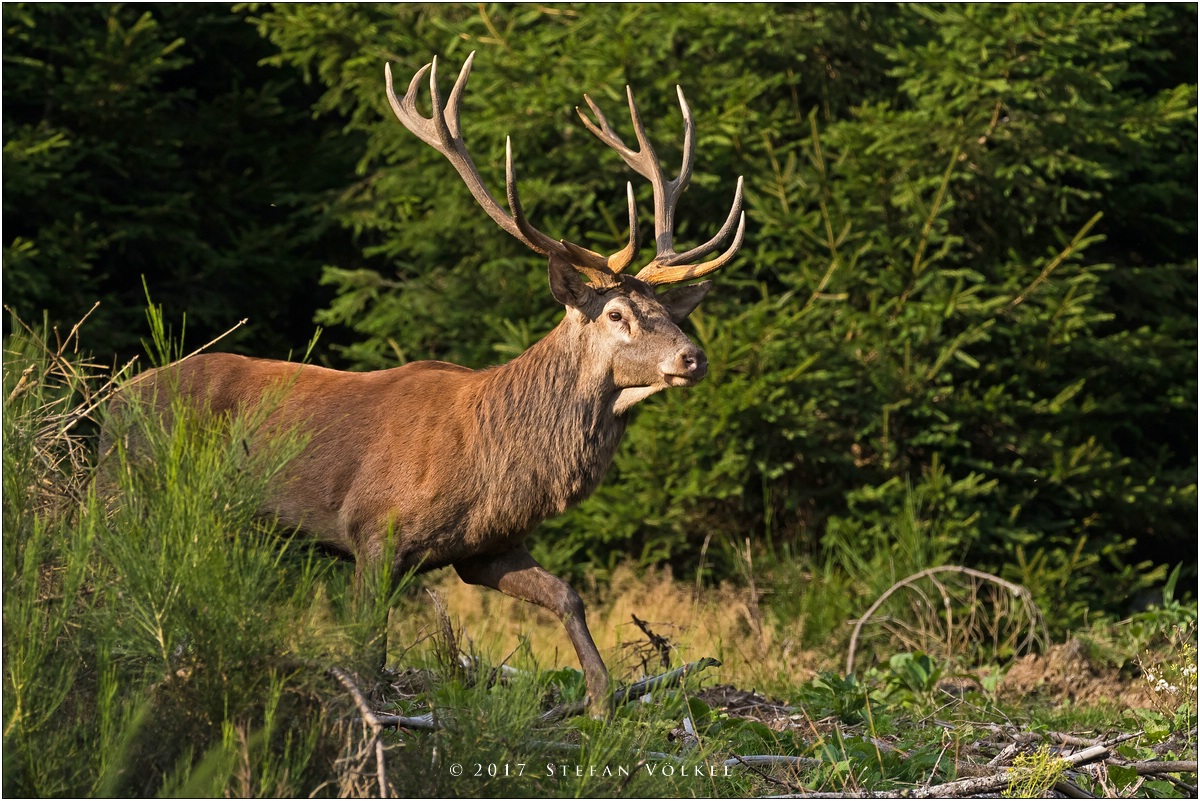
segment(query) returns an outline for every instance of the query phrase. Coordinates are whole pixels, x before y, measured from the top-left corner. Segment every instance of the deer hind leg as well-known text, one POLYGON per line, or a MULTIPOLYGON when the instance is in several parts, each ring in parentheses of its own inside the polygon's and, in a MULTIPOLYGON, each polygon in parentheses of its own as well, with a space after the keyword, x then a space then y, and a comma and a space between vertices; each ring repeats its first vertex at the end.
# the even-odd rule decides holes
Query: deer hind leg
POLYGON ((608 713, 610 702, 608 673, 587 627, 583 602, 572 587, 540 566, 523 545, 510 551, 495 555, 476 556, 453 563, 459 575, 466 583, 490 587, 510 596, 539 605, 555 613, 562 622, 574 647, 585 676, 591 714, 602 717, 608 713))

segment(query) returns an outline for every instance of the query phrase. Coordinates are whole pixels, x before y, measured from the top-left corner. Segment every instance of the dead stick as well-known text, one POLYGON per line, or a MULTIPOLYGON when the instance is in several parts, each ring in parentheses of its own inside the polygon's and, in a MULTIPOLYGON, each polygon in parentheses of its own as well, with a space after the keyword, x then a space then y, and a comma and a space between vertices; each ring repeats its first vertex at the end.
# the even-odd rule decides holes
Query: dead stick
POLYGON ((401 728, 428 731, 437 731, 441 726, 435 721, 432 712, 417 716, 385 715, 377 715, 376 719, 381 726, 389 728, 401 728))
POLYGON ((381 737, 382 726, 378 718, 370 708, 365 698, 354 682, 345 671, 335 666, 329 668, 329 672, 349 691, 362 716, 363 720, 372 730, 377 764, 377 775, 380 791, 380 798, 387 798, 388 794, 383 745, 381 737))
POLYGON ((1118 762, 1111 763, 1126 768, 1132 768, 1140 775, 1144 775, 1156 773, 1196 773, 1198 769, 1198 764, 1196 760, 1186 761, 1175 760, 1167 761, 1144 760, 1125 764, 1118 762))
POLYGON ((647 637, 651 645, 658 653, 662 662, 662 668, 668 668, 670 663, 670 642, 664 637, 653 632, 645 621, 640 620, 637 616, 631 614, 632 621, 647 637))
POLYGON ((619 705, 640 697, 655 690, 677 685, 685 676, 712 666, 721 666, 720 661, 710 657, 706 657, 696 661, 686 664, 681 667, 653 677, 646 678, 626 687, 617 690, 613 699, 614 706, 619 705))
POLYGON ((228 336, 241 327, 246 325, 250 322, 248 318, 243 318, 230 328, 210 341, 180 359, 179 361, 186 360, 200 353, 218 342, 222 339, 228 336))

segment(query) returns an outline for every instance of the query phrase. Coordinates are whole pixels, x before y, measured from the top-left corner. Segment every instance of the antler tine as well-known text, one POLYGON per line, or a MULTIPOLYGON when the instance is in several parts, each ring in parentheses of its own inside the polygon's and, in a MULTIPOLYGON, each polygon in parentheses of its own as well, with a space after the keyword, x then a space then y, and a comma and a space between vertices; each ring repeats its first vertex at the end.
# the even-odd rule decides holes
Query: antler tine
POLYGON ((390 64, 385 64, 385 74, 387 95, 395 116, 410 131, 425 143, 446 157, 458 173, 475 199, 497 225, 539 253, 546 253, 532 242, 526 240, 484 184, 462 140, 458 117, 458 106, 470 72, 473 53, 464 64, 451 94, 450 123, 446 118, 437 87, 437 57, 416 72, 402 101, 396 98, 393 86, 390 64), (422 78, 428 73, 431 93, 432 115, 428 119, 417 111, 416 100, 422 78))
POLYGON ((695 145, 694 139, 695 123, 681 87, 677 85, 677 94, 684 123, 684 139, 682 160, 680 172, 673 184, 678 187, 676 197, 690 182, 693 168, 695 145))
POLYGON ((628 166, 651 182, 654 199, 656 257, 638 273, 637 278, 653 284, 673 283, 706 274, 729 262, 740 247, 744 233, 744 215, 742 211, 742 178, 738 180, 733 206, 724 224, 711 240, 682 254, 676 253, 674 246, 674 215, 679 198, 690 182, 693 170, 695 146, 695 123, 681 86, 676 88, 684 125, 683 152, 679 175, 669 181, 664 179, 662 170, 646 132, 631 89, 627 85, 626 90, 630 116, 638 146, 636 151, 628 147, 612 127, 596 103, 586 94, 584 99, 596 118, 595 123, 577 107, 577 111, 584 124, 595 136, 619 154, 628 166), (699 266, 686 264, 713 251, 733 232, 735 223, 738 227, 733 246, 718 258, 699 266))
POLYGON ((628 265, 636 248, 636 214, 631 188, 627 193, 629 197, 632 245, 607 258, 582 246, 550 238, 532 226, 525 217, 521 207, 512 160, 511 140, 506 139, 506 190, 512 217, 507 214, 485 185, 463 142, 460 121, 460 107, 475 55, 473 51, 464 62, 444 107, 438 86, 437 57, 419 69, 412 79, 402 101, 395 94, 390 64, 385 64, 385 80, 388 100, 397 119, 423 142, 445 156, 458 173, 475 199, 496 224, 534 251, 544 255, 554 253, 567 258, 598 288, 613 287, 617 282, 609 261, 628 265), (416 100, 421 81, 428 72, 432 114, 427 119, 417 111, 416 100))
POLYGON ((636 254, 639 243, 637 212, 633 187, 631 182, 627 182, 627 198, 630 236, 626 247, 609 258, 609 268, 615 273, 623 272, 629 266, 636 254))
POLYGON ((727 218, 717 233, 707 242, 681 254, 672 254, 666 258, 660 259, 656 258, 651 264, 660 264, 666 266, 671 266, 693 261, 704 256, 713 251, 724 241, 728 238, 741 214, 743 199, 743 178, 739 176, 735 190, 735 197, 727 218))
MULTIPOLYGON (((625 247, 604 260, 604 271, 614 276, 624 271, 636 255, 639 242, 636 204, 632 184, 627 181, 627 200, 629 220, 629 239, 625 247)), ((591 256, 598 255, 562 239, 561 244, 570 252, 576 264, 582 263, 591 256)), ((605 283, 609 286, 616 286, 618 282, 614 280, 605 283)))
POLYGON ((517 188, 517 184, 512 154, 511 138, 506 136, 505 160, 506 182, 506 192, 510 210, 512 214, 512 220, 521 236, 530 243, 536 243, 545 247, 546 254, 558 250, 556 243, 534 228, 524 215, 517 188))
POLYGON ((714 271, 728 263, 736 254, 742 245, 745 226, 745 214, 742 209, 743 197, 743 177, 739 176, 736 187, 734 201, 727 219, 715 236, 707 242, 681 254, 661 253, 637 274, 637 278, 653 285, 667 284, 700 277, 714 271), (737 227, 733 242, 727 250, 715 259, 699 264, 693 262, 713 251, 730 235, 736 221, 737 227))
POLYGON ((651 180, 654 197, 655 218, 656 262, 674 254, 673 243, 675 209, 679 198, 690 182, 694 153, 694 121, 681 88, 676 86, 684 124, 684 142, 681 169, 676 178, 670 181, 664 181, 662 171, 652 147, 648 139, 635 102, 631 88, 627 85, 626 90, 632 122, 646 166, 643 175, 651 180))
MULTIPOLYGON (((446 117, 446 121, 450 134, 457 139, 461 139, 460 118, 460 104, 472 66, 475 54, 473 50, 465 60, 450 94, 448 108, 450 113, 446 117)), ((436 65, 436 55, 433 61, 436 65)))
POLYGON ((425 120, 416 113, 415 106, 415 96, 416 88, 424 75, 431 69, 432 65, 428 63, 418 70, 411 80, 408 90, 403 101, 399 100, 395 94, 392 75, 389 63, 385 63, 385 76, 386 94, 395 116, 413 133, 426 144, 437 147, 436 139, 432 137, 425 120))
POLYGON ((742 246, 745 228, 745 215, 743 211, 740 216, 736 233, 732 244, 727 250, 715 259, 699 264, 657 265, 652 263, 641 270, 635 277, 651 285, 664 285, 702 277, 722 267, 733 259, 742 246))

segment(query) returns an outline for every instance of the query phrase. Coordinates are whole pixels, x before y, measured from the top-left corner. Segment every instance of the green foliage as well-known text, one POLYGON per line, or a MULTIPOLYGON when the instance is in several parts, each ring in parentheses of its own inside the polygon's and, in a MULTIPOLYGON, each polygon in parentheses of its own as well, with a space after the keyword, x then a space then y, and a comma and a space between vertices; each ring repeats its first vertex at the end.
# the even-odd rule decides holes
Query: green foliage
POLYGON ((888 663, 889 669, 885 684, 888 700, 900 706, 914 707, 929 704, 933 699, 943 675, 943 667, 923 653, 901 653, 892 655, 888 663))
MULTIPOLYGON (((526 211, 540 229, 604 251, 624 243, 623 166, 577 124, 572 109, 587 91, 623 131, 622 86, 630 84, 663 162, 676 163, 681 140, 674 86, 684 87, 697 121, 697 168, 677 220, 681 244, 706 240, 727 211, 734 175, 746 176, 747 244, 690 327, 710 358, 710 377, 695 389, 664 393, 641 404, 605 486, 576 510, 545 524, 535 539, 538 557, 555 572, 602 577, 627 557, 715 580, 737 576, 746 536, 765 554, 764 584, 800 580, 818 599, 771 598, 776 611, 812 614, 803 639, 820 643, 897 578, 933 564, 963 562, 1027 586, 1057 628, 1124 613, 1127 600, 1157 586, 1194 540, 1196 509, 1196 9, 1180 5, 473 5, 84 6, 5 5, 5 287, 9 304, 48 308, 60 324, 100 297, 113 349, 132 344, 140 275, 169 308, 185 303, 202 338, 246 315, 265 325, 237 332, 235 346, 277 356, 304 341, 311 316, 334 331, 327 359, 363 369, 434 357, 480 367, 514 356, 547 331, 561 314, 546 289, 544 263, 493 226, 443 159, 395 122, 383 93, 382 64, 391 62, 399 85, 437 53, 444 92, 469 51, 479 54, 463 104, 463 135, 493 192, 503 185, 504 138, 511 135, 526 211)), ((649 187, 635 182, 639 204, 649 207, 649 187)))
POLYGON ((336 136, 337 121, 313 122, 306 108, 312 99, 296 77, 257 65, 271 51, 239 14, 224 6, 84 4, 71 7, 16 3, 4 5, 4 302, 28 317, 47 308, 55 324, 73 323, 99 299, 92 344, 100 353, 119 351, 124 359, 138 351, 143 277, 174 319, 186 311, 193 332, 203 343, 247 316, 255 324, 233 336, 242 347, 282 358, 309 335, 320 263, 334 256, 349 257, 344 238, 319 213, 351 174, 355 147, 336 136))
POLYGON ((236 786, 238 794, 295 795, 309 783, 319 752, 316 735, 326 723, 312 672, 297 669, 308 660, 348 651, 342 635, 321 632, 325 588, 339 584, 306 547, 294 547, 255 517, 266 487, 297 447, 295 437, 247 446, 260 419, 239 420, 222 429, 179 408, 169 429, 135 405, 125 405, 116 429, 118 448, 107 456, 100 482, 64 482, 64 469, 91 479, 91 465, 78 461, 67 422, 88 412, 80 405, 64 407, 55 399, 79 400, 85 393, 83 372, 50 367, 31 337, 23 334, 6 342, 4 433, 4 702, 5 794, 39 796, 148 795, 157 791, 218 793, 236 786), (121 424, 130 425, 127 450, 121 424))
POLYGON ((854 723, 862 720, 868 699, 867 692, 858 682, 853 674, 844 677, 828 672, 823 672, 811 681, 802 700, 806 708, 817 714, 827 711, 843 722, 854 723))
POLYGON ((1027 772, 1023 779, 1009 786, 1001 796, 1007 798, 1032 798, 1041 797, 1065 776, 1065 770, 1058 756, 1047 746, 1042 746, 1036 750, 1019 754, 1013 761, 1014 768, 1027 772))

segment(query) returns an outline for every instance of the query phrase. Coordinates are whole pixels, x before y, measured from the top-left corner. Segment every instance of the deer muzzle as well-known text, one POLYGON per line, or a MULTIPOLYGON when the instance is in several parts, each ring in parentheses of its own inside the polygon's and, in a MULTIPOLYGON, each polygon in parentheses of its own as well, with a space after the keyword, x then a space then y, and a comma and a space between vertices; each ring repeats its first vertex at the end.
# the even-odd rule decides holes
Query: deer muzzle
POLYGON ((706 354, 698 347, 690 343, 680 350, 670 359, 659 366, 668 386, 677 387, 686 387, 695 385, 707 375, 708 365, 706 354))

